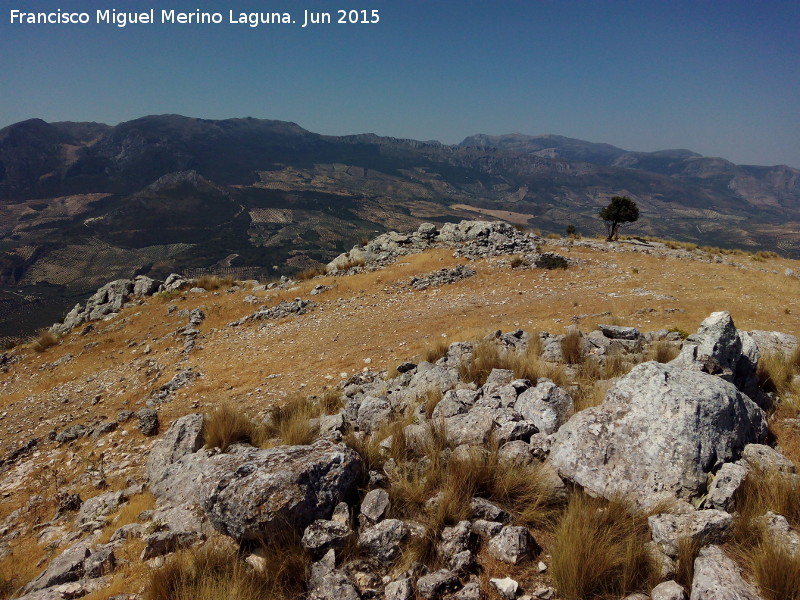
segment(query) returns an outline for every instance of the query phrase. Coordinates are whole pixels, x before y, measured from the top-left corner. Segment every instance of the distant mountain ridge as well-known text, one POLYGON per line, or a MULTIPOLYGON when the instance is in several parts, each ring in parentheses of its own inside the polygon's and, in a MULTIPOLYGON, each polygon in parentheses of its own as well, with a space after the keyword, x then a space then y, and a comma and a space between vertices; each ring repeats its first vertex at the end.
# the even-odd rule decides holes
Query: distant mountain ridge
POLYGON ((426 221, 456 221, 467 218, 499 218, 548 232, 562 232, 569 223, 586 235, 604 231, 596 213, 615 194, 629 195, 639 204, 643 216, 629 231, 710 245, 777 250, 793 256, 800 252, 800 171, 786 166, 746 166, 684 150, 634 153, 614 146, 553 135, 473 135, 456 145, 362 134, 331 136, 310 132, 296 123, 248 118, 213 120, 157 114, 114 125, 28 120, 0 129, 0 338, 5 307, 18 305, 19 290, 40 304, 30 314, 46 314, 44 304, 53 300, 53 311, 61 311, 66 298, 80 297, 111 278, 139 273, 164 274, 169 271, 232 269, 235 274, 267 276, 323 264, 361 239, 389 229, 411 229, 426 221), (4 292, 13 286, 18 292, 4 304, 4 292))

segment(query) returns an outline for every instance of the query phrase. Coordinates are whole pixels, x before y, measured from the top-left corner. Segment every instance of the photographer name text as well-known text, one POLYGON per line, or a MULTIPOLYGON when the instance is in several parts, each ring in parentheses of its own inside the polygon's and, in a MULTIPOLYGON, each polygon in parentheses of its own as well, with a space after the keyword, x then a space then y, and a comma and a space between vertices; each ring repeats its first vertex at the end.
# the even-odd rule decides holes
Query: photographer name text
POLYGON ((374 25, 381 21, 378 9, 341 9, 325 12, 303 10, 302 14, 286 12, 242 12, 232 9, 222 12, 193 11, 185 12, 168 9, 153 9, 137 12, 120 11, 115 9, 99 9, 93 12, 76 12, 64 11, 60 9, 46 12, 12 9, 9 14, 10 24, 15 25, 86 25, 91 24, 110 25, 122 28, 134 25, 150 25, 154 24, 175 25, 244 25, 253 28, 265 25, 298 25, 303 28, 317 25, 348 24, 374 25))

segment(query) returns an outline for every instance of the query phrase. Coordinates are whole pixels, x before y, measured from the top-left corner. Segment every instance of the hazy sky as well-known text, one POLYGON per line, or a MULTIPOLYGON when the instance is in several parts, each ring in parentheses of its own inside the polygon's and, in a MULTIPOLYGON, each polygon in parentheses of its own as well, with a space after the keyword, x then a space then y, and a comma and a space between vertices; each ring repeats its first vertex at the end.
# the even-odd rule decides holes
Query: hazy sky
POLYGON ((769 1, 514 1, 294 0, 169 1, 156 3, 133 0, 0 0, 0 127, 28 118, 115 123, 150 114, 173 113, 205 118, 252 117, 291 120, 312 131, 329 134, 369 133, 454 143, 473 133, 553 133, 645 151, 670 148, 687 148, 740 163, 800 165, 800 3, 769 1), (219 25, 10 25, 10 11, 65 11, 88 11, 94 21, 96 9, 138 10, 161 9, 218 11, 225 21, 219 25), (337 8, 378 9, 379 24, 330 24, 302 28, 304 10, 336 12, 337 8), (228 11, 290 11, 298 23, 251 27, 228 24, 228 11))

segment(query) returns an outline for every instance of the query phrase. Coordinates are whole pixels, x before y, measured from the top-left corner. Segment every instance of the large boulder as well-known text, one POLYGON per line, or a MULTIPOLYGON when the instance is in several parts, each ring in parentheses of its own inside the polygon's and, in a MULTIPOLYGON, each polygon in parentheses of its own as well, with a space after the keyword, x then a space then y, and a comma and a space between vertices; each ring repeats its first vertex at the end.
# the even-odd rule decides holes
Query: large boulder
POLYGON ((203 428, 203 414, 191 414, 180 418, 173 422, 163 438, 156 443, 151 450, 147 460, 146 471, 151 491, 158 496, 163 496, 172 483, 165 476, 168 467, 187 455, 197 452, 204 445, 203 428))
POLYGON ((261 449, 243 445, 233 445, 226 453, 208 457, 203 468, 202 481, 199 487, 200 501, 214 527, 221 532, 240 541, 256 541, 273 527, 292 526, 301 530, 317 519, 328 518, 337 504, 353 490, 361 475, 362 465, 359 455, 348 447, 325 440, 306 446, 289 446, 261 449))
POLYGON ((756 366, 760 356, 759 349, 752 337, 745 332, 738 332, 730 315, 726 310, 713 313, 702 322, 697 332, 687 338, 678 356, 671 364, 716 375, 732 383, 740 390, 758 401, 758 378, 756 374, 756 366))
POLYGON ((612 387, 601 405, 577 413, 555 434, 549 460, 562 476, 586 488, 590 493, 609 498, 621 497, 630 499, 640 506, 649 506, 668 498, 693 498, 704 493, 708 474, 714 472, 724 463, 737 460, 747 444, 763 439, 767 431, 766 415, 753 401, 725 380, 700 371, 683 369, 675 365, 649 362, 637 366, 612 387))

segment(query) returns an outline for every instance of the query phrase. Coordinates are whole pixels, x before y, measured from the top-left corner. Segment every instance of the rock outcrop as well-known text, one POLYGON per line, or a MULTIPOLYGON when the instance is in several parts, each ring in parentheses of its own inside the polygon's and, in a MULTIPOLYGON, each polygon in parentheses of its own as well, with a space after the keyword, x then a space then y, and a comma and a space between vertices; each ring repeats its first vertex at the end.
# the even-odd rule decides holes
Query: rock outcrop
POLYGON ((592 493, 608 498, 625 497, 642 506, 649 506, 668 498, 695 499, 706 491, 707 477, 724 463, 737 460, 748 443, 761 441, 767 433, 766 418, 762 410, 749 398, 723 379, 698 370, 690 370, 677 365, 649 362, 637 366, 612 387, 601 405, 578 413, 555 434, 549 460, 562 476, 584 487, 592 493))

